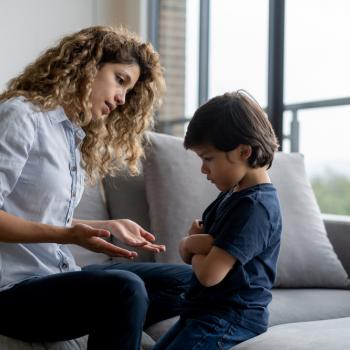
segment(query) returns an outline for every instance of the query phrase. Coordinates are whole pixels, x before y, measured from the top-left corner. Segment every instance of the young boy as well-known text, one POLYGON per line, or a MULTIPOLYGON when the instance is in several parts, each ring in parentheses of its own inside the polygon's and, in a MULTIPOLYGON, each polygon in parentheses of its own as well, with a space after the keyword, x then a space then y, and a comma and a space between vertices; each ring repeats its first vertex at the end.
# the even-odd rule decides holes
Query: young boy
POLYGON ((275 187, 271 184, 267 171, 271 165, 278 144, 273 130, 263 110, 248 94, 242 91, 238 91, 213 98, 197 110, 188 127, 184 142, 185 148, 193 150, 202 160, 201 171, 221 192, 217 198, 204 212, 201 221, 195 220, 187 236, 180 242, 180 254, 186 263, 192 264, 193 272, 193 283, 188 293, 180 319, 155 345, 154 350, 227 349, 267 330, 268 324, 268 311, 267 307, 271 300, 271 292, 276 272, 276 263, 280 247, 281 217, 279 202, 275 187))

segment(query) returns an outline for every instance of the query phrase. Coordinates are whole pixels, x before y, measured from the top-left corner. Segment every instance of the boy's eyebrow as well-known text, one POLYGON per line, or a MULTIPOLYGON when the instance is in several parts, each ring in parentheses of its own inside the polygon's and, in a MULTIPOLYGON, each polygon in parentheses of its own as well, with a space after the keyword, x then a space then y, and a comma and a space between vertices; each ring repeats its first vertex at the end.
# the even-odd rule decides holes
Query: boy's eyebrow
POLYGON ((197 153, 199 157, 202 157, 211 152, 207 151, 201 151, 203 152, 199 152, 197 153))

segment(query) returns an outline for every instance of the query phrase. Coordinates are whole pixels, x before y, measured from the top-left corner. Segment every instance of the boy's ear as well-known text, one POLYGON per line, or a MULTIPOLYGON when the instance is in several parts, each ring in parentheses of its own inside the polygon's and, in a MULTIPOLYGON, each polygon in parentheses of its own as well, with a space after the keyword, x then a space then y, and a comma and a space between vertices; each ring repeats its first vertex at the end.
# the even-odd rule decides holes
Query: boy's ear
POLYGON ((240 153, 239 153, 242 160, 248 160, 252 153, 252 149, 250 145, 245 145, 242 144, 238 147, 240 147, 240 153))

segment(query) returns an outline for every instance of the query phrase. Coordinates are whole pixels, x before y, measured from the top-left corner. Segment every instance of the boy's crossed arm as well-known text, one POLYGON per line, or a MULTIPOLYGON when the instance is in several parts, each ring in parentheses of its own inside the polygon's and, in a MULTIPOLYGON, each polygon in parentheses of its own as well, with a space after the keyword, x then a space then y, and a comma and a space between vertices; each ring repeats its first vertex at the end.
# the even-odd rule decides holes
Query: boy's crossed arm
POLYGON ((220 248, 213 245, 214 238, 209 234, 193 234, 182 239, 179 246, 180 254, 184 262, 192 265, 193 270, 197 278, 201 284, 207 287, 213 286, 221 282, 234 265, 236 261, 236 258, 220 248))
POLYGON ((208 254, 212 247, 213 241, 213 237, 208 234, 194 234, 183 238, 180 242, 179 249, 180 255, 185 263, 191 264, 192 258, 195 254, 199 254, 204 255, 208 254))

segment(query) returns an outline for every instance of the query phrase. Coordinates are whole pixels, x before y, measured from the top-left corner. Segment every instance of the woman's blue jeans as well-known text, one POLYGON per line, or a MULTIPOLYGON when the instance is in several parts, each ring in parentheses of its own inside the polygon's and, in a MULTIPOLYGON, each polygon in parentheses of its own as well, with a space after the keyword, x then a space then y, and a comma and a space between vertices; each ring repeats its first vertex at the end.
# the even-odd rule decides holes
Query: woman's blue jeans
POLYGON ((112 265, 105 266, 97 265, 85 267, 82 271, 57 274, 48 276, 29 279, 7 290, 0 292, 0 334, 30 342, 51 342, 72 339, 88 334, 88 350, 107 350, 111 349, 139 350, 140 346, 142 330, 145 323, 148 325, 178 314, 183 300, 181 296, 188 287, 191 276, 191 267, 182 264, 140 263, 117 263, 112 265))

